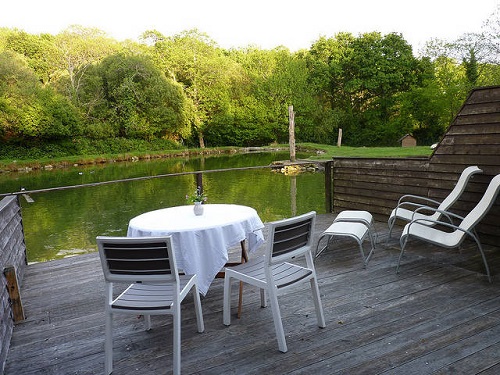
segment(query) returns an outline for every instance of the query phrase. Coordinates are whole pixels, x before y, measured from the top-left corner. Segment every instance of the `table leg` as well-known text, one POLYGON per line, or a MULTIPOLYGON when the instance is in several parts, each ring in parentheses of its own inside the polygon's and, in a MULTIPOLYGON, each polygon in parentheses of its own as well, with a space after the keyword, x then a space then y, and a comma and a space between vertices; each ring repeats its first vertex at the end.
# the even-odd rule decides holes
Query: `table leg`
MULTIPOLYGON (((246 249, 246 245, 245 240, 240 241, 241 251, 241 259, 239 263, 236 262, 232 263, 231 262, 226 264, 226 266, 232 266, 245 263, 248 262, 248 257, 246 249)), ((240 281, 239 290, 238 310, 237 317, 240 318, 241 316, 242 305, 242 301, 243 297, 242 298, 243 288, 243 282, 240 281)), ((217 278, 221 278, 225 277, 225 273, 224 271, 220 271, 216 276, 217 278)))

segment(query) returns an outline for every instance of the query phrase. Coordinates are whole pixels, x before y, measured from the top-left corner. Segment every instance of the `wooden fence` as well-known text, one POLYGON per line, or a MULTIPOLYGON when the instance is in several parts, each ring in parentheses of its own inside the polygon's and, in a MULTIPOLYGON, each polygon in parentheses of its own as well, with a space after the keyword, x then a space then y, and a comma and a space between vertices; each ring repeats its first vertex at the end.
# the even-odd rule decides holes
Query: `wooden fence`
POLYGON ((19 287, 22 282, 25 268, 27 264, 26 249, 24 241, 24 235, 22 222, 21 211, 18 198, 14 195, 0 200, 0 266, 3 272, 0 283, 0 302, 1 306, 0 319, 0 373, 3 373, 12 334, 14 324, 24 318, 19 287))
MULTIPOLYGON (((332 163, 332 171, 334 191, 333 196, 333 211, 337 212, 347 209, 362 209, 371 211, 378 220, 386 220, 402 194, 422 195, 439 200, 444 199, 453 188, 460 174, 467 166, 476 165, 483 169, 483 174, 474 176, 460 200, 451 209, 460 214, 468 213, 481 197, 492 177, 500 172, 500 86, 489 87, 479 88, 472 91, 430 158, 391 158, 379 159, 335 158, 332 163)), ((477 228, 483 242, 500 247, 500 197, 496 203, 477 228)))

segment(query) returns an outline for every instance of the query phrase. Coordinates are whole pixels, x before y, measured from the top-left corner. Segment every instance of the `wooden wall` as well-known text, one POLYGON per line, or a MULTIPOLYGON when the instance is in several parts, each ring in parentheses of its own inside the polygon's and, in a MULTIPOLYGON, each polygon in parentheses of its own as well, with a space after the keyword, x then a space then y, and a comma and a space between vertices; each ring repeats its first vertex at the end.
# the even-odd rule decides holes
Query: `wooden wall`
MULTIPOLYGON (((21 214, 18 197, 7 197, 0 201, 0 266, 3 272, 6 267, 13 266, 17 275, 17 283, 20 285, 22 281, 27 260, 21 214)), ((5 363, 14 325, 12 309, 5 276, 0 277, 0 341, 1 345, 0 350, 0 373, 3 373, 5 363)))
MULTIPOLYGON (((461 199, 451 209, 460 214, 467 213, 481 197, 492 177, 500 172, 500 86, 476 88, 470 94, 430 158, 365 159, 353 158, 337 158, 333 159, 334 212, 349 209, 365 209, 373 213, 378 220, 386 220, 402 194, 424 195, 439 200, 443 200, 454 186, 462 170, 471 165, 476 165, 483 169, 483 174, 473 177, 461 199)), ((496 204, 478 227, 482 242, 500 246, 500 197, 496 204)))

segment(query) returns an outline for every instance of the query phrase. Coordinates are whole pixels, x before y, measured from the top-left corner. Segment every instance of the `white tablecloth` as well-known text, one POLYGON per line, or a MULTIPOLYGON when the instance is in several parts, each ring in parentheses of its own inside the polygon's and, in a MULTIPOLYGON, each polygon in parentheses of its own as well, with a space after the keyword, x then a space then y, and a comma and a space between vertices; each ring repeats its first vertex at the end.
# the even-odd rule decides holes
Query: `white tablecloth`
POLYGON ((228 249, 246 239, 249 253, 253 251, 264 241, 262 230, 264 226, 255 209, 246 206, 222 204, 204 204, 204 215, 195 216, 192 205, 172 207, 144 213, 130 220, 127 235, 131 237, 158 236, 168 235, 172 236, 177 266, 187 274, 197 274, 200 293, 206 294, 211 283, 217 274, 228 261, 228 249))

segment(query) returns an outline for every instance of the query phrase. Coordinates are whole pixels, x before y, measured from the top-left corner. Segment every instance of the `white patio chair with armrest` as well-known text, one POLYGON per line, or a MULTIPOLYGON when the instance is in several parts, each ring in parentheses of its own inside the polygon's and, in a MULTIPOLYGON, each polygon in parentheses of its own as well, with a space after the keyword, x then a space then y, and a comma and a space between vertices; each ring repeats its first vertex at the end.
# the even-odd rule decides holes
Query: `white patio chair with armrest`
MULTIPOLYGON (((410 194, 404 195, 400 198, 395 209, 393 209, 388 220, 389 231, 388 238, 391 238, 392 230, 397 219, 400 219, 409 222, 414 218, 427 218, 431 221, 439 220, 443 214, 448 211, 451 206, 458 200, 464 191, 468 182, 473 175, 474 175, 483 171, 476 166, 469 166, 463 170, 455 186, 445 199, 441 202, 423 196, 411 195, 410 194), (415 210, 425 206, 435 208, 434 212, 430 215, 420 212, 414 217, 415 210)), ((448 217, 446 218, 449 220, 452 218, 448 217)))
POLYGON ((200 298, 197 285, 197 275, 178 275, 175 259, 175 254, 170 237, 110 237, 98 236, 96 240, 106 283, 106 303, 105 311, 106 315, 105 334, 105 374, 110 374, 113 370, 112 317, 114 313, 123 313, 137 315, 144 315, 147 331, 151 328, 150 315, 162 315, 167 314, 173 316, 173 374, 180 374, 181 364, 181 302, 192 289, 197 321, 198 332, 204 332, 204 325, 200 298), (113 286, 114 282, 131 283, 126 290, 117 297, 113 299, 113 286))
MULTIPOLYGON (((488 212, 492 205, 494 204, 500 189, 500 175, 496 175, 490 182, 482 198, 472 210, 464 217, 448 212, 440 212, 440 214, 445 214, 457 219, 462 220, 458 226, 451 223, 427 218, 417 218, 413 220, 405 226, 400 240, 401 250, 396 270, 399 273, 400 262, 409 238, 414 238, 447 248, 457 248, 465 239, 468 236, 475 241, 482 258, 485 268, 487 277, 490 282, 492 281, 486 257, 477 233, 475 227, 488 212), (439 229, 438 224, 449 230, 439 229)), ((415 213, 415 217, 417 217, 419 208, 415 213)), ((430 208, 426 207, 421 210, 430 208)))
POLYGON ((249 260, 249 262, 233 267, 225 268, 223 315, 223 323, 228 326, 231 320, 231 280, 235 279, 258 287, 261 291, 261 307, 267 307, 266 294, 269 296, 278 343, 279 351, 284 352, 288 351, 277 297, 298 283, 309 281, 311 286, 317 319, 319 328, 325 327, 325 321, 320 296, 316 273, 313 260, 312 247, 312 236, 316 217, 316 213, 313 211, 306 214, 282 220, 269 223, 269 235, 264 256, 249 260), (305 267, 287 262, 299 259, 305 257, 305 267))

